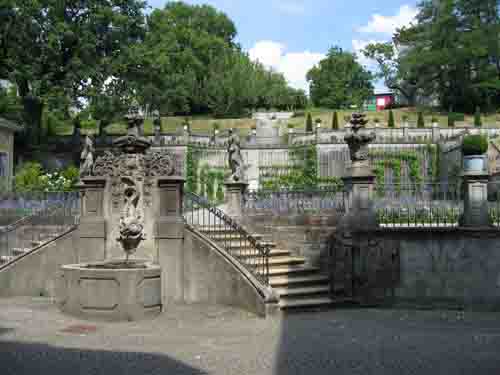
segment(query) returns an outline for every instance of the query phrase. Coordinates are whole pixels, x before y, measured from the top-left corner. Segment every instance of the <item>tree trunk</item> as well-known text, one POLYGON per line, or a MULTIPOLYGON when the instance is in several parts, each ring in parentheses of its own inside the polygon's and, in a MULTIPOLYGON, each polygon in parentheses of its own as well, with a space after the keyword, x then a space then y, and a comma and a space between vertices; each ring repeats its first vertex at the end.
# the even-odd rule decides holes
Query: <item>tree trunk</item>
POLYGON ((26 136, 25 140, 28 145, 40 145, 40 136, 42 125, 42 119, 43 107, 44 105, 40 98, 29 95, 22 97, 22 102, 24 111, 23 116, 25 123, 26 131, 26 136))

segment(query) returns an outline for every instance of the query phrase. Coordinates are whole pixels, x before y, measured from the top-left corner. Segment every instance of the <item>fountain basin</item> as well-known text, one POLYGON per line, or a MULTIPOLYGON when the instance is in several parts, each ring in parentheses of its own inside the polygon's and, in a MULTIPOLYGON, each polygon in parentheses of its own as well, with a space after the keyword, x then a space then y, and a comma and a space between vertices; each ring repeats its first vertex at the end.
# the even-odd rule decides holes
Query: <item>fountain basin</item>
POLYGON ((90 263, 66 265, 61 267, 61 279, 58 287, 57 298, 59 307, 63 312, 76 317, 92 320, 115 321, 134 321, 155 318, 161 311, 161 271, 160 267, 145 260, 134 260, 127 262, 120 260, 90 263))

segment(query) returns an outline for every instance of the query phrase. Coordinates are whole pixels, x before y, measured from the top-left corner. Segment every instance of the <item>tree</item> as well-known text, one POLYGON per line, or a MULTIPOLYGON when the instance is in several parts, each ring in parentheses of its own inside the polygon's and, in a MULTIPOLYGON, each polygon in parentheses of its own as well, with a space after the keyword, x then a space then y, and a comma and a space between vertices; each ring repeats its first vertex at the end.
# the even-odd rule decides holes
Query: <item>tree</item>
POLYGON ((58 1, 41 0, 37 1, 26 1, 4 0, 0 6, 0 79, 8 80, 16 85, 22 102, 25 122, 27 126, 28 137, 23 137, 28 141, 35 144, 39 142, 42 114, 45 107, 69 114, 69 107, 80 108, 90 89, 110 76, 110 71, 125 62, 119 57, 125 54, 130 44, 140 39, 143 31, 143 11, 145 3, 139 0, 112 0, 58 1))
POLYGON ((418 128, 425 128, 425 123, 422 111, 418 112, 418 116, 417 125, 418 128))
POLYGON ((375 60, 378 65, 378 72, 375 77, 384 80, 385 85, 390 89, 402 95, 410 106, 414 106, 416 101, 417 89, 417 81, 411 68, 404 58, 402 51, 398 51, 396 46, 391 42, 385 43, 372 43, 366 46, 364 50, 362 51, 365 57, 375 60))
POLYGON ((474 117, 474 126, 476 127, 480 127, 482 126, 481 113, 479 105, 478 107, 477 105, 474 117))
POLYGON ((442 0, 438 1, 425 1, 420 4, 416 24, 397 31, 394 37, 394 42, 403 51, 404 66, 399 66, 399 74, 406 69, 412 72, 412 77, 416 77, 416 85, 421 93, 428 96, 437 94, 441 107, 452 108, 454 112, 465 112, 472 113, 477 105, 491 109, 500 104, 500 48, 498 36, 500 31, 500 12, 498 0, 442 0))
POLYGON ((306 132, 312 132, 313 130, 313 122, 312 118, 311 113, 309 113, 307 114, 306 123, 306 132))
POLYGON ((391 110, 389 111, 388 126, 389 128, 393 128, 395 127, 395 123, 393 111, 391 110))
POLYGON ((329 50, 326 58, 324 59, 307 73, 307 79, 310 85, 310 95, 313 105, 330 108, 344 108, 353 105, 360 106, 373 92, 372 77, 371 73, 367 71, 358 63, 354 54, 344 51, 338 47, 334 47, 329 50))
POLYGON ((339 128, 338 118, 338 114, 336 110, 333 114, 332 125, 332 129, 334 130, 338 130, 339 128))

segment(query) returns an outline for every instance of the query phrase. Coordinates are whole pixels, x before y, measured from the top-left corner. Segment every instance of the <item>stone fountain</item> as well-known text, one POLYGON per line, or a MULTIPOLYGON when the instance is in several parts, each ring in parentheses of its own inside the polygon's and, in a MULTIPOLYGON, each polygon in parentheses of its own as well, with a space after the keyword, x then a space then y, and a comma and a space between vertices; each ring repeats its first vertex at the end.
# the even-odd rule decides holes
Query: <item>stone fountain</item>
POLYGON ((155 316, 161 312, 162 306, 161 280, 163 272, 158 264, 158 251, 154 240, 156 220, 159 216, 159 202, 158 189, 152 188, 162 178, 170 178, 175 172, 174 158, 165 151, 153 151, 149 140, 141 136, 139 130, 143 120, 136 106, 132 106, 126 117, 128 130, 126 135, 115 140, 111 149, 95 159, 92 139, 86 138, 81 158, 80 185, 82 204, 82 215, 79 230, 79 250, 81 255, 79 261, 88 260, 82 263, 62 266, 62 276, 58 296, 58 303, 63 312, 83 318, 113 321, 133 321, 155 316))

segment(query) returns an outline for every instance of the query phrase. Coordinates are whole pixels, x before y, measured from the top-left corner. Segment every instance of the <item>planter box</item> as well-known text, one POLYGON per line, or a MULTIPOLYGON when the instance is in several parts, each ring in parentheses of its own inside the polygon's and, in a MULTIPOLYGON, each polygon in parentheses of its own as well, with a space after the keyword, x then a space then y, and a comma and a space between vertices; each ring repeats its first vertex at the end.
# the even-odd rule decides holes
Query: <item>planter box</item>
POLYGON ((488 162, 487 155, 472 155, 470 156, 464 156, 463 159, 463 168, 464 172, 487 172, 488 170, 488 162))

